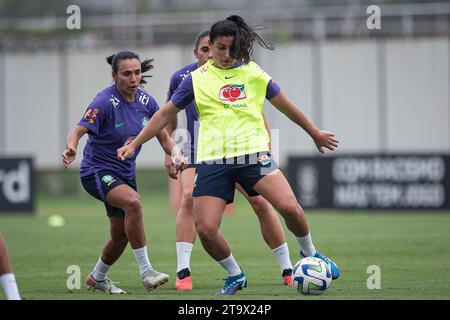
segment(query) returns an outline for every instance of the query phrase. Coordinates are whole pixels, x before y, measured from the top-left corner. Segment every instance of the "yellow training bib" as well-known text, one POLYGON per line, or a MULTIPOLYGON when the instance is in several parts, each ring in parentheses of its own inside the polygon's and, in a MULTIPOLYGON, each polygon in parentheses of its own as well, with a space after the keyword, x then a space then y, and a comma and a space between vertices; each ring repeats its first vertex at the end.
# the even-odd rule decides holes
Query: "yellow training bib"
POLYGON ((209 60, 205 65, 192 72, 192 78, 195 101, 198 111, 200 122, 200 128, 198 136, 197 157, 197 163, 209 160, 235 157, 260 151, 268 151, 269 135, 264 125, 263 112, 263 106, 266 95, 267 86, 271 78, 254 62, 231 69, 220 69, 212 65, 213 60, 209 60))

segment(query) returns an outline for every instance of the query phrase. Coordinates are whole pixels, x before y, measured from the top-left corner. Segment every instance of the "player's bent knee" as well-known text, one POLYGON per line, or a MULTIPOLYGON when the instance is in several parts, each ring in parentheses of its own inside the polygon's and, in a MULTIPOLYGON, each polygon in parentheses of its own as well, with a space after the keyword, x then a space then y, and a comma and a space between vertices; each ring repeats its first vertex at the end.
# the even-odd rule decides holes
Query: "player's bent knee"
POLYGON ((256 196, 258 197, 251 197, 249 201, 253 209, 258 216, 267 215, 265 214, 270 214, 271 210, 271 206, 270 203, 260 196, 256 196))
POLYGON ((204 241, 208 241, 213 239, 217 236, 218 230, 218 229, 211 227, 206 224, 196 224, 196 230, 199 237, 204 241))
POLYGON ((138 195, 136 196, 132 196, 125 200, 124 207, 125 211, 128 213, 139 213, 141 210, 141 201, 139 196, 138 195))
POLYGON ((304 214, 303 210, 299 204, 295 201, 290 201, 285 203, 284 203, 279 206, 278 205, 278 210, 284 217, 289 216, 293 216, 302 215, 304 214))
POLYGON ((186 189, 188 190, 183 190, 181 202, 182 202, 181 205, 187 207, 192 207, 193 205, 192 189, 186 189))

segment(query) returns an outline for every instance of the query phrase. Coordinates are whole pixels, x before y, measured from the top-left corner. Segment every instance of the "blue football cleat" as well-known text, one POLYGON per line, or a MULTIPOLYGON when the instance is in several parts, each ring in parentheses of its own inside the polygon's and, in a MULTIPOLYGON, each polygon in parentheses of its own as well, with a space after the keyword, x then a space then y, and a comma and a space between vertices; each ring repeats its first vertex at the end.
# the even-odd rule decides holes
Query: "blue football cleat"
MULTIPOLYGON (((314 257, 318 258, 322 260, 328 264, 330 267, 333 281, 334 280, 340 277, 340 271, 338 267, 335 263, 335 262, 323 255, 318 251, 315 252, 314 257)), ((301 250, 300 252, 300 256, 303 258, 307 257, 306 256, 301 250)))
POLYGON ((220 291, 215 294, 217 296, 224 296, 233 295, 237 292, 235 291, 241 290, 246 287, 247 287, 247 277, 241 271, 241 274, 232 277, 228 276, 225 280, 224 286, 220 291))

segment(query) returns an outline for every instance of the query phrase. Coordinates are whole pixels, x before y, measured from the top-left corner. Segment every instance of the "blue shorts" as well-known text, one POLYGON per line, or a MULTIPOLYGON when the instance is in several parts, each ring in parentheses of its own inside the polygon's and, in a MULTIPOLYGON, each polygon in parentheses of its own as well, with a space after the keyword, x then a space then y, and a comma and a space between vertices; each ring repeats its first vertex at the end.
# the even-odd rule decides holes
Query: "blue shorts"
POLYGON ((104 203, 107 213, 107 217, 116 216, 125 216, 124 210, 109 205, 106 200, 106 196, 111 190, 120 185, 125 184, 129 186, 137 192, 136 180, 134 179, 130 180, 122 178, 117 175, 111 171, 105 170, 101 170, 94 174, 90 175, 80 178, 83 186, 86 191, 92 196, 100 201, 104 203))
POLYGON ((209 161, 197 164, 194 182, 193 197, 204 196, 211 196, 223 199, 229 204, 234 201, 235 183, 238 182, 250 197, 259 195, 253 188, 258 181, 266 175, 272 172, 278 168, 277 164, 271 158, 270 152, 259 152, 258 153, 220 160, 213 163, 209 161))

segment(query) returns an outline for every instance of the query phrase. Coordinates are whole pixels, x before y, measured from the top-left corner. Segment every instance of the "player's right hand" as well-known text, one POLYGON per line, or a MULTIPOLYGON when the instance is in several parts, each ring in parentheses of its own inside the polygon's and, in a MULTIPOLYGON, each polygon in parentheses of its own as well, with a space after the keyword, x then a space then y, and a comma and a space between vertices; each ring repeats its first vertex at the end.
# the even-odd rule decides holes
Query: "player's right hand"
POLYGON ((76 149, 71 147, 67 147, 66 145, 66 149, 63 151, 62 156, 63 164, 65 168, 68 168, 71 163, 75 160, 76 156, 76 149))
POLYGON ((187 159, 180 153, 179 153, 172 156, 172 162, 174 166, 176 173, 180 173, 184 170, 186 169, 187 159))

